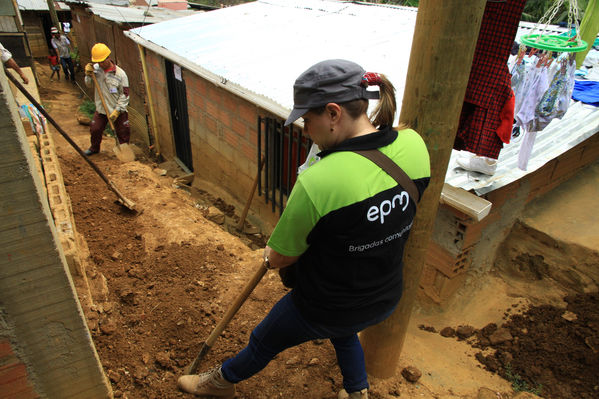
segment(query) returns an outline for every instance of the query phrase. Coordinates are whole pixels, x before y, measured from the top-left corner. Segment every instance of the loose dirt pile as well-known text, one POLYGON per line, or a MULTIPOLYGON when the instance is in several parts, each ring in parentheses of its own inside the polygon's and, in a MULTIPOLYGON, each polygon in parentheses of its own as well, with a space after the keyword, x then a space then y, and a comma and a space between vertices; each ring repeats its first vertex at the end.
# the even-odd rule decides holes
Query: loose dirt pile
MULTIPOLYGON (((456 329, 448 327, 439 332, 443 336, 465 340, 474 347, 483 350, 474 356, 489 371, 497 373, 510 382, 516 391, 528 391, 550 398, 595 398, 599 396, 599 383, 597 372, 599 368, 599 294, 591 293, 565 297, 566 309, 548 305, 532 306, 514 314, 510 308, 505 314, 507 321, 500 326, 492 323, 478 330, 470 326, 461 326, 456 329)), ((425 331, 436 332, 434 328, 421 326, 425 331)))

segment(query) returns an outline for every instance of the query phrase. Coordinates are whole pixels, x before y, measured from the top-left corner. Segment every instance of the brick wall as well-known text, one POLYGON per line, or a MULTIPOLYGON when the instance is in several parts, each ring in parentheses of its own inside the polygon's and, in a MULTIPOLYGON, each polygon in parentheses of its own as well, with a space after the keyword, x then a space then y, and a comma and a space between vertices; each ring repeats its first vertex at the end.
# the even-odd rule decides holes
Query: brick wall
POLYGON ((0 337, 0 398, 11 398, 28 399, 39 398, 40 396, 35 390, 28 376, 25 364, 23 363, 15 352, 8 338, 0 337))
MULTIPOLYGON (((191 145, 194 171, 198 177, 223 188, 234 197, 238 206, 243 207, 249 195, 257 170, 257 123, 258 115, 275 117, 247 101, 189 71, 184 70, 183 77, 186 83, 191 145)), ((273 213, 270 204, 265 204, 263 198, 255 194, 251 207, 252 213, 258 217, 266 229, 272 228, 278 219, 278 213, 273 213)))
MULTIPOLYGON (((83 7, 74 7, 72 10, 73 19, 72 20, 72 32, 77 32, 75 38, 77 47, 78 47, 80 59, 80 64, 83 68, 87 63, 91 62, 91 48, 96 42, 96 38, 93 26, 93 21, 91 15, 85 12, 83 7)), ((94 99, 94 93, 93 88, 89 88, 84 84, 80 84, 90 98, 94 99)))
MULTIPOLYGON (((24 26, 30 46, 31 52, 33 57, 37 58, 41 57, 46 58, 49 54, 49 47, 43 27, 41 17, 37 12, 27 11, 21 11, 21 15, 23 19, 24 26)), ((48 65, 45 61, 42 65, 48 65)))
POLYGON ((116 47, 111 49, 118 64, 127 74, 129 80, 130 94, 130 100, 128 110, 129 119, 131 127, 131 137, 133 141, 140 141, 149 146, 148 127, 146 122, 145 89, 142 67, 137 44, 123 34, 123 29, 130 29, 130 26, 112 24, 112 29, 116 47))

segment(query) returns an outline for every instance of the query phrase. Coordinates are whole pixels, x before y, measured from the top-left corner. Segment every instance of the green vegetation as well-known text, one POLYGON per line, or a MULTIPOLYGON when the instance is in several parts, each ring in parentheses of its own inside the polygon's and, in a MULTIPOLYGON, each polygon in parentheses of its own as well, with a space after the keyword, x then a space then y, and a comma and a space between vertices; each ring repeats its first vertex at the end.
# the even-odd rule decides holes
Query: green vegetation
POLYGON ((192 3, 218 8, 222 6, 230 6, 237 5, 253 1, 255 0, 188 0, 192 3))
MULTIPOLYGON (((93 119, 94 114, 96 109, 95 104, 94 102, 88 100, 84 100, 82 104, 79 107, 79 111, 86 116, 89 117, 90 120, 93 119)), ((108 123, 105 130, 104 129, 104 134, 108 136, 114 136, 114 133, 110 127, 108 123)))
POLYGON ((374 3, 387 4, 392 4, 396 5, 414 7, 418 7, 419 3, 419 0, 381 0, 377 1, 373 1, 374 3))
MULTIPOLYGON (((556 0, 528 0, 525 6, 521 19, 524 21, 535 22, 539 21, 547 11, 551 7, 555 4, 556 0)), ((553 20, 549 21, 550 24, 558 24, 561 22, 568 22, 569 0, 565 0, 563 5, 560 8, 553 20)), ((579 18, 582 19, 585 10, 586 10, 589 0, 578 0, 579 12, 579 18)))
MULTIPOLYGON (((534 22, 538 22, 555 3, 558 0, 528 0, 526 4, 521 18, 523 21, 534 22)), ((558 24, 561 22, 568 22, 568 13, 570 1, 569 0, 565 0, 563 5, 562 5, 552 21, 548 21, 552 24, 558 24)), ((375 3, 388 4, 393 4, 405 6, 418 7, 419 3, 419 0, 374 0, 375 3)), ((582 19, 584 11, 585 11, 590 0, 578 0, 579 12, 579 18, 582 19)))
POLYGON ((512 383, 512 388, 517 392, 530 392, 540 397, 542 390, 542 384, 537 384, 534 388, 529 386, 527 382, 518 374, 513 372, 511 364, 507 363, 505 370, 505 376, 508 381, 512 383))
POLYGON ((91 101, 87 100, 85 100, 79 107, 80 112, 92 119, 95 112, 95 103, 91 101))

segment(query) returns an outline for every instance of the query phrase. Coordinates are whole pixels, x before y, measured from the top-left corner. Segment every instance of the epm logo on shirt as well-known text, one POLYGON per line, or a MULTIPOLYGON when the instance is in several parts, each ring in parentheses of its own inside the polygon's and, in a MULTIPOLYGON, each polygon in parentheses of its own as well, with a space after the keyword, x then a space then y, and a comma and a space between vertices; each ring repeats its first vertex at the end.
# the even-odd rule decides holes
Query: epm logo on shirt
POLYGON ((390 199, 392 200, 384 200, 377 206, 374 205, 369 208, 367 212, 367 220, 371 222, 375 222, 380 219, 380 223, 384 224, 386 216, 390 215, 393 209, 398 205, 402 207, 402 211, 405 212, 409 204, 409 194, 405 191, 400 192, 402 193, 397 194, 390 199))

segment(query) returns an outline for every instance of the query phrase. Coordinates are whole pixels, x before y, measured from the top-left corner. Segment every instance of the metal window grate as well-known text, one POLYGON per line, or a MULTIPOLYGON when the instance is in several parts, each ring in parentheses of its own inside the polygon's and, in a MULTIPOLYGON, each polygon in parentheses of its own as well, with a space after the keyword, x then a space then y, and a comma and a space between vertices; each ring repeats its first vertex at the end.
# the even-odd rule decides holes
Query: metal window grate
POLYGON ((297 169, 304 161, 312 143, 310 139, 302 135, 302 130, 292 125, 285 127, 282 119, 269 118, 258 116, 258 155, 258 165, 264 155, 264 166, 258 178, 258 196, 264 195, 265 203, 271 203, 273 213, 278 210, 280 215, 283 211, 288 197, 297 178, 297 169))

